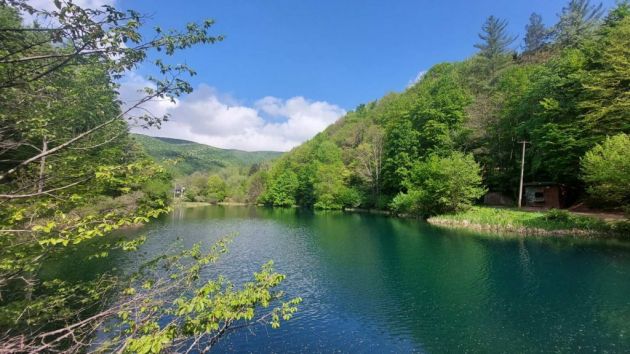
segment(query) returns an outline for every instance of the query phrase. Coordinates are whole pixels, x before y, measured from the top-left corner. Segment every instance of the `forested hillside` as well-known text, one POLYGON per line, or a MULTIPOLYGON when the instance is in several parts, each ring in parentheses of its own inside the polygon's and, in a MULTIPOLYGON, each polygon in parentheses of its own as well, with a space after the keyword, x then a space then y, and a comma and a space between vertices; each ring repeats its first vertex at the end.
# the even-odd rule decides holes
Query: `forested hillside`
POLYGON ((157 137, 151 137, 133 133, 133 139, 140 144, 145 152, 170 172, 174 178, 174 183, 178 188, 183 190, 182 196, 186 201, 199 202, 255 202, 257 198, 250 196, 250 177, 260 169, 279 157, 282 153, 266 151, 251 152, 236 150, 221 149, 185 140, 157 137))
POLYGON ((154 137, 138 134, 133 134, 133 139, 141 145, 149 156, 170 168, 175 175, 189 175, 195 172, 206 172, 215 173, 225 168, 230 167, 245 168, 249 169, 252 165, 262 163, 273 159, 280 156, 280 152, 263 151, 251 152, 228 149, 222 149, 206 145, 184 140, 159 137, 154 137))
POLYGON ((607 13, 585 0, 571 0, 563 9, 555 25, 549 28, 545 27, 539 15, 532 14, 518 51, 511 49, 517 46, 516 37, 508 33, 506 22, 493 16, 489 17, 479 33, 478 54, 464 61, 434 65, 415 85, 400 93, 392 93, 376 101, 358 107, 320 134, 282 157, 268 169, 255 174, 252 185, 260 191, 258 201, 271 205, 299 205, 327 209, 337 209, 350 207, 391 208, 397 211, 425 215, 460 210, 477 201, 487 190, 501 192, 515 198, 518 193, 522 141, 528 142, 525 158, 524 181, 547 181, 561 183, 569 187, 574 200, 585 200, 593 205, 619 207, 630 203, 628 162, 630 148, 626 134, 630 132, 630 6, 626 0, 607 13), (595 147, 600 168, 585 168, 585 155, 595 147), (605 140, 620 134, 615 145, 605 140))

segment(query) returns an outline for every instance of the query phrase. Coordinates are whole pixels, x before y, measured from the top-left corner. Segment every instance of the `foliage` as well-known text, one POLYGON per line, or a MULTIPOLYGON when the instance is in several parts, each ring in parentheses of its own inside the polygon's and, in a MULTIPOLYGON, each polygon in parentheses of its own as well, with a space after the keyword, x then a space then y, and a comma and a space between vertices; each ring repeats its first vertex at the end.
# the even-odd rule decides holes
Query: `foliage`
POLYGON ((545 220, 550 221, 566 222, 570 221, 572 217, 571 213, 565 210, 553 209, 551 209, 547 212, 546 212, 544 216, 545 220))
POLYGON ((489 16, 482 27, 482 33, 478 34, 482 42, 474 45, 480 50, 479 55, 485 60, 488 72, 492 77, 507 61, 506 55, 509 51, 509 47, 517 38, 506 33, 506 29, 508 24, 506 20, 500 19, 494 16, 489 16))
POLYGON ((591 5, 590 0, 571 0, 563 9, 558 22, 554 29, 557 42, 564 47, 573 47, 578 45, 580 41, 594 32, 603 13, 603 6, 601 3, 597 5, 591 5))
MULTIPOLYGON (((217 262, 222 254, 226 253, 231 237, 217 241, 209 250, 202 250, 198 244, 186 249, 179 245, 172 245, 178 249, 144 263, 136 271, 127 276, 102 275, 95 280, 74 284, 58 280, 47 281, 43 285, 44 290, 18 307, 3 307, 0 313, 0 320, 12 318, 10 324, 14 330, 31 328, 41 322, 49 325, 34 334, 34 340, 29 342, 19 342, 20 338, 4 337, 3 348, 9 351, 41 351, 40 345, 51 347, 61 346, 66 351, 80 351, 89 346, 90 350, 101 352, 111 352, 156 353, 166 351, 196 350, 203 353, 209 351, 225 333, 248 326, 269 324, 276 329, 282 321, 290 320, 302 298, 287 299, 285 293, 277 289, 285 277, 273 271, 273 262, 266 263, 260 271, 254 274, 254 279, 239 286, 234 285, 222 277, 209 280, 201 276, 208 267, 217 262), (65 322, 78 314, 90 319, 72 323, 65 322), (91 333, 97 328, 108 335, 94 338, 91 333), (78 343, 66 342, 64 338, 69 336, 83 340, 78 343), (103 298, 113 299, 113 303, 104 303, 103 298), (25 311, 29 313, 28 317, 20 316, 25 311)), ((125 247, 136 249, 145 239, 124 241, 125 247)))
POLYGON ((394 212, 421 216, 425 217, 438 214, 463 211, 469 208, 474 201, 483 195, 485 191, 481 186, 480 168, 472 156, 458 152, 454 152, 450 156, 442 157, 432 155, 424 161, 415 164, 408 178, 404 181, 407 191, 399 193, 393 200, 391 206, 394 212))
MULTIPOLYGON (((260 320, 276 327, 282 319, 291 318, 299 299, 280 302, 283 293, 274 290, 284 277, 266 266, 241 288, 222 280, 203 285, 200 270, 214 261, 223 247, 221 243, 206 256, 197 248, 182 251, 176 256, 165 255, 148 264, 130 279, 105 272, 97 280, 69 282, 41 279, 42 268, 47 260, 80 249, 86 258, 108 257, 113 250, 134 251, 141 247, 144 237, 133 240, 115 240, 110 235, 115 230, 145 223, 167 212, 171 194, 171 174, 148 158, 128 132, 130 126, 159 126, 169 116, 154 116, 142 106, 153 100, 172 100, 193 90, 185 78, 196 73, 185 65, 169 65, 165 60, 180 50, 221 41, 223 37, 209 34, 214 21, 189 23, 183 31, 156 29, 152 32, 143 28, 146 18, 133 10, 121 11, 112 6, 89 8, 71 1, 53 1, 53 10, 40 9, 38 4, 23 0, 0 1, 0 165, 0 352, 81 352, 99 350, 154 352, 196 339, 208 348, 230 328, 260 320), (119 102, 117 91, 121 77, 142 63, 149 64, 149 57, 156 70, 137 102, 119 102), (24 12, 43 24, 23 24, 20 16, 24 12), (93 334, 109 327, 115 335, 96 338, 93 334), (162 327, 167 321, 183 325, 179 327, 162 327), (169 294, 181 294, 179 302, 169 299, 169 294), (191 301, 204 306, 183 307, 191 301), (254 313, 261 308, 266 308, 265 313, 254 313)), ((246 162, 249 153, 228 153, 246 162)), ((218 192, 204 179, 201 187, 218 192)))
POLYGON ((285 171, 279 175, 269 187, 265 194, 261 195, 260 200, 264 204, 283 207, 286 206, 292 206, 296 204, 294 195, 295 195, 299 185, 297 175, 291 171, 285 171))
POLYGON ((598 144, 586 153, 581 162, 582 172, 582 177, 588 186, 587 190, 591 198, 595 200, 608 205, 617 206, 630 205, 630 161, 630 137, 626 134, 620 134, 606 139, 602 144, 598 144))
POLYGON ((591 48, 587 47, 591 58, 591 65, 593 69, 583 82, 585 99, 579 103, 579 107, 586 110, 585 121, 589 127, 600 134, 614 134, 618 132, 630 132, 630 89, 630 65, 629 61, 630 55, 630 3, 626 2, 621 4, 619 8, 608 16, 605 25, 601 30, 604 36, 589 43, 591 48))
POLYGON ((102 349, 141 353, 158 353, 168 349, 173 351, 194 350, 201 352, 207 352, 216 344, 221 336, 241 327, 259 324, 270 324, 272 328, 279 328, 281 321, 288 321, 296 311, 301 298, 286 299, 285 293, 276 289, 286 276, 273 272, 273 262, 268 262, 254 276, 253 281, 247 282, 238 287, 221 277, 211 280, 202 279, 201 274, 204 268, 217 261, 220 255, 226 252, 229 239, 224 239, 215 244, 210 251, 204 254, 198 245, 170 256, 161 257, 150 263, 148 268, 133 276, 124 292, 129 299, 123 299, 116 312, 117 321, 113 329, 114 338, 100 344, 102 349), (134 307, 125 306, 125 302, 141 301, 142 305, 139 311, 134 307), (161 273, 156 279, 154 269, 162 268, 161 273), (177 295, 171 296, 164 293, 177 295))
POLYGON ((471 153, 479 164, 484 184, 488 189, 517 197, 519 184, 522 141, 527 141, 524 176, 525 181, 549 181, 567 185, 574 199, 584 198, 585 186, 580 177, 580 160, 587 151, 610 136, 630 132, 628 84, 629 48, 628 22, 630 7, 626 1, 619 3, 602 21, 598 20, 601 10, 585 1, 569 1, 551 35, 537 15, 532 17, 526 38, 530 43, 520 55, 509 50, 513 37, 508 34, 506 22, 491 16, 483 26, 479 54, 462 62, 436 64, 417 83, 400 93, 391 93, 376 101, 359 106, 317 136, 261 169, 255 178, 256 195, 266 197, 285 170, 297 175, 297 188, 289 200, 304 207, 343 208, 351 206, 340 199, 346 190, 353 190, 360 198, 359 205, 364 208, 385 207, 401 193, 410 195, 405 199, 397 198, 399 206, 419 196, 404 185, 411 177, 415 165, 433 155, 444 157, 456 152, 471 153), (574 45, 560 40, 576 26, 582 28, 588 28, 570 40, 574 45))
POLYGON ((208 178, 207 185, 207 192, 208 196, 212 201, 216 201, 220 202, 224 200, 226 196, 226 185, 224 180, 220 176, 215 174, 216 175, 212 175, 208 178))
POLYGON ((524 53, 533 53, 540 50, 546 46, 548 42, 550 36, 550 32, 545 26, 540 15, 536 13, 532 13, 530 17, 529 22, 526 26, 526 31, 524 39, 524 53))
POLYGON ((473 207, 467 211, 455 214, 446 214, 430 218, 429 222, 440 224, 463 225, 478 225, 486 227, 488 230, 520 232, 536 232, 536 230, 543 230, 551 232, 558 231, 566 231, 574 234, 580 231, 592 233, 607 234, 613 233, 620 236, 628 236, 623 230, 627 226, 627 222, 620 221, 616 222, 607 222, 592 217, 580 216, 564 211, 552 210, 545 212, 536 212, 507 209, 501 209, 486 207, 473 207))

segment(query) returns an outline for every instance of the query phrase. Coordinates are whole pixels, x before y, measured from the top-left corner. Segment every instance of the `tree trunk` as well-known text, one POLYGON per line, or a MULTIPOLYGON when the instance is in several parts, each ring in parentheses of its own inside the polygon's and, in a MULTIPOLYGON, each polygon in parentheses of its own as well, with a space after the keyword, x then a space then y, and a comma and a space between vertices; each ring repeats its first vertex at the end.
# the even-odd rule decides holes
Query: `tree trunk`
POLYGON ((40 160, 40 164, 37 193, 40 193, 44 191, 45 184, 45 180, 46 158, 46 153, 48 149, 48 144, 47 139, 48 138, 44 137, 42 143, 42 153, 44 153, 40 160))

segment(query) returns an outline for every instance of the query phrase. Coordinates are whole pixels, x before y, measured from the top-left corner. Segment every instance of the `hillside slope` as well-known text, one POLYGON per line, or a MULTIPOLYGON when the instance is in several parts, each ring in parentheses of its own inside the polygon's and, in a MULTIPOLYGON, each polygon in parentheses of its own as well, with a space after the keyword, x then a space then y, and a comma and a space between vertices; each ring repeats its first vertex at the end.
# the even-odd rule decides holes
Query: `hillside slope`
POLYGON ((177 175, 189 175, 195 172, 203 172, 207 173, 220 171, 220 170, 230 166, 242 168, 251 166, 258 163, 272 160, 280 156, 281 152, 262 151, 258 152, 250 152, 238 150, 226 149, 222 149, 202 144, 184 140, 160 137, 154 137, 138 134, 132 134, 133 138, 140 144, 149 155, 159 162, 164 162, 168 160, 175 162, 172 169, 173 173, 177 175))
MULTIPOLYGON (((339 209, 352 207, 385 208, 413 199, 404 207, 423 208, 437 201, 443 204, 458 199, 463 187, 454 187, 461 179, 483 177, 483 187, 474 183, 468 187, 482 187, 514 197, 518 195, 522 141, 528 141, 524 175, 526 182, 547 181, 567 186, 567 204, 581 198, 606 203, 606 195, 589 193, 581 168, 581 161, 587 152, 608 137, 630 132, 630 97, 627 86, 630 81, 630 3, 624 2, 614 9, 586 35, 576 38, 569 44, 559 39, 523 53, 515 53, 505 45, 497 50, 483 50, 465 61, 435 65, 414 85, 401 93, 392 93, 372 103, 361 105, 309 141, 297 147, 274 162, 270 169, 254 176, 259 202, 276 206, 298 205, 323 209, 339 209), (472 176, 464 176, 462 172, 472 172, 472 176)), ((476 190, 462 205, 478 198, 476 190)), ((448 206, 445 210, 460 209, 448 206)))

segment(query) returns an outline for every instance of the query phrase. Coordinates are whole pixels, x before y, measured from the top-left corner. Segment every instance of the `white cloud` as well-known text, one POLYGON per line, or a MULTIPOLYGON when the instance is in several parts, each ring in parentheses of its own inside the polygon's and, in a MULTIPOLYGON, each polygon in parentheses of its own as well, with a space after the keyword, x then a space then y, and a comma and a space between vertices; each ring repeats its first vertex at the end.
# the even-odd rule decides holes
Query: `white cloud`
MULTIPOLYGON (((161 129, 144 129, 136 127, 133 131, 150 135, 177 138, 195 141, 217 147, 253 151, 267 150, 280 151, 287 151, 305 141, 324 129, 346 113, 343 109, 333 104, 321 101, 314 101, 301 97, 294 97, 286 100, 274 97, 265 97, 248 106, 241 103, 231 97, 220 94, 216 89, 202 84, 191 94, 179 100, 174 104, 167 101, 149 102, 144 108, 157 115, 170 114, 171 120, 163 124, 161 129)), ((130 102, 138 99, 137 91, 149 83, 141 77, 131 73, 120 87, 121 100, 130 102)))
POLYGON ((409 88, 418 83, 427 72, 426 70, 422 70, 412 79, 408 81, 406 88, 409 88))
MULTIPOLYGON (((155 88, 155 85, 141 76, 132 71, 126 75, 119 89, 119 97, 123 103, 123 109, 125 110, 136 103, 144 97, 142 92, 146 87, 155 88)), ((169 113, 169 110, 175 108, 179 105, 179 101, 177 99, 174 103, 167 99, 155 99, 145 103, 140 108, 129 111, 129 115, 134 116, 138 116, 147 113, 156 117, 161 117, 169 113)))

